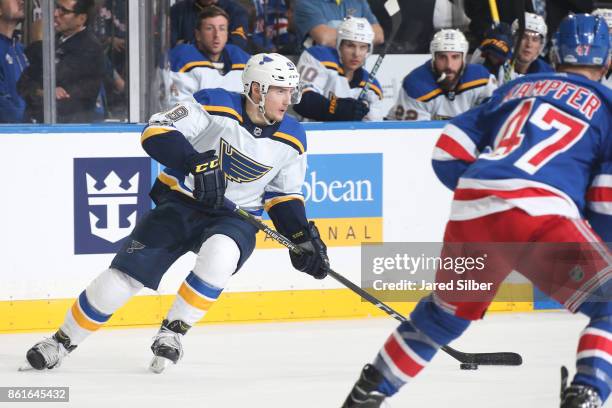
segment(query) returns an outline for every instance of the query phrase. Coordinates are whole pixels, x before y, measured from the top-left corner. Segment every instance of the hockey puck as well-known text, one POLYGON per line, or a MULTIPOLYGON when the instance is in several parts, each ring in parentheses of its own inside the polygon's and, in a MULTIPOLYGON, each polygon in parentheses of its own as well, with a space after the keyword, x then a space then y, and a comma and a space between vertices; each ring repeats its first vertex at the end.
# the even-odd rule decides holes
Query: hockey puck
POLYGON ((476 370, 478 369, 478 365, 473 363, 464 363, 460 364, 460 369, 463 370, 476 370))

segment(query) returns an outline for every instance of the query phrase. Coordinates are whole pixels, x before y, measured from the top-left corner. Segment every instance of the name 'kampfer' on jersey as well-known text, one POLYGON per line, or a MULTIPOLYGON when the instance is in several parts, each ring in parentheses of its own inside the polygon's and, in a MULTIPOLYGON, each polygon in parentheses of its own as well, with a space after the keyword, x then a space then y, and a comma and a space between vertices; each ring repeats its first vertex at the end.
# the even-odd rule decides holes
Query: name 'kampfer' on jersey
POLYGON ((502 103, 514 99, 541 96, 550 96, 558 100, 565 99, 565 103, 572 108, 578 110, 590 120, 601 106, 601 101, 599 97, 590 90, 586 88, 573 83, 558 79, 543 79, 532 82, 525 82, 517 84, 511 88, 504 98, 502 103))

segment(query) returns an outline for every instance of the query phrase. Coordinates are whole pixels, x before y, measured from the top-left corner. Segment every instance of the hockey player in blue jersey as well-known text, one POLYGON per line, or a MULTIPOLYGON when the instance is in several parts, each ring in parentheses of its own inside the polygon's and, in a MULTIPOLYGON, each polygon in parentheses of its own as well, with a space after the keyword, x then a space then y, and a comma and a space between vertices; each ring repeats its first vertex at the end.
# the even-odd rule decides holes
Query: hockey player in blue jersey
POLYGON ((191 326, 201 319, 218 298, 232 274, 239 270, 254 249, 257 229, 222 206, 227 198, 257 216, 265 209, 279 231, 307 250, 304 256, 289 255, 294 268, 320 279, 324 278, 329 267, 326 249, 314 224, 307 221, 301 190, 305 175, 307 145, 303 125, 285 114, 291 103, 296 103, 300 98, 299 75, 292 61, 279 54, 258 54, 249 59, 243 74, 243 95, 219 89, 205 90, 196 93, 190 102, 185 102, 168 111, 153 115, 141 136, 142 146, 149 155, 165 166, 152 189, 151 196, 157 205, 141 219, 111 263, 80 295, 66 315, 65 321, 54 335, 34 345, 25 356, 32 368, 43 370, 59 366, 65 356, 109 319, 111 315, 144 287, 156 289, 164 273, 179 257, 190 251, 197 253, 196 264, 179 289, 178 294, 151 347, 154 354, 151 370, 160 373, 169 362, 176 363, 182 356, 181 338, 191 326))
POLYGON ((375 408, 418 374, 442 346, 459 337, 473 321, 483 317, 500 283, 514 268, 573 313, 584 313, 591 320, 580 336, 576 360, 576 373, 570 386, 563 381, 560 406, 564 408, 600 408, 610 395, 612 372, 612 255, 602 239, 612 241, 612 92, 598 82, 610 64, 610 40, 604 19, 586 14, 567 16, 561 23, 554 42, 557 73, 525 76, 507 84, 496 91, 490 101, 454 119, 444 129, 434 150, 433 167, 440 180, 454 192, 450 218, 446 228, 442 256, 476 256, 486 249, 489 256, 482 271, 464 274, 439 267, 435 281, 447 284, 470 278, 478 282, 493 283, 493 290, 476 295, 438 288, 420 301, 407 322, 401 324, 388 339, 372 364, 366 365, 344 404, 345 408, 375 408))

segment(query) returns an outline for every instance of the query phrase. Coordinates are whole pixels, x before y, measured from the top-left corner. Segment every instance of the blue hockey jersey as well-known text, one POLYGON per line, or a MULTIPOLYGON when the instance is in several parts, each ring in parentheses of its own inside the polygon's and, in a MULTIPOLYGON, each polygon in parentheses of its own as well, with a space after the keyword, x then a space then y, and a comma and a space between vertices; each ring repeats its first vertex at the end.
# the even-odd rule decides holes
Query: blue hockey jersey
POLYGON ((471 219, 516 207, 534 216, 552 214, 575 218, 588 218, 603 239, 612 242, 612 92, 604 86, 579 75, 546 73, 524 76, 499 88, 488 102, 455 118, 444 129, 435 147, 433 158, 433 169, 444 184, 455 191, 450 219, 459 220, 471 219))

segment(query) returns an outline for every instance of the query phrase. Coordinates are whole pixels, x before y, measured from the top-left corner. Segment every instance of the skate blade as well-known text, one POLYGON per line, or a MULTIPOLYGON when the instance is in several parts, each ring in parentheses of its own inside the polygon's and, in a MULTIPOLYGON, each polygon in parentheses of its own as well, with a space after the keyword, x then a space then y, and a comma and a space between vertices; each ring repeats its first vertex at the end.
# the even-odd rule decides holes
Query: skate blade
POLYGON ((22 372, 27 371, 36 371, 35 368, 30 365, 29 362, 25 361, 23 365, 18 368, 18 371, 22 372))
POLYGON ((154 373, 159 374, 163 372, 169 365, 173 364, 174 363, 170 360, 164 357, 158 356, 154 356, 149 366, 149 370, 154 373))

